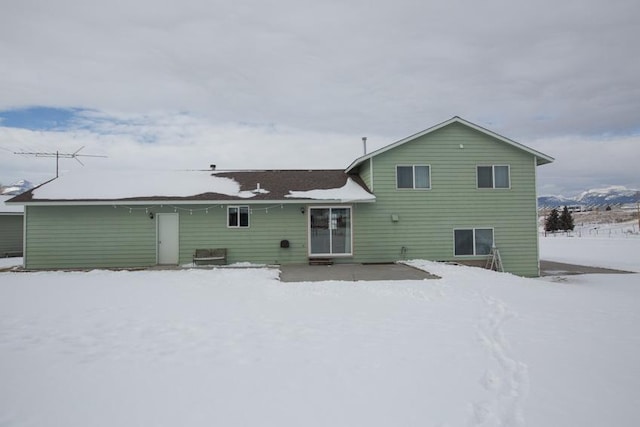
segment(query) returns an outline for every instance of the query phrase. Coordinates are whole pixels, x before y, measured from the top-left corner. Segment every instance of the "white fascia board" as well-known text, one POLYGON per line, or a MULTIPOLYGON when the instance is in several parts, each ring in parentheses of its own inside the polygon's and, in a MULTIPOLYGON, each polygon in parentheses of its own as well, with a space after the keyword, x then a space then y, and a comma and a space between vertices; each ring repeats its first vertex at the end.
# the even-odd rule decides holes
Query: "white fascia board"
POLYGON ((156 205, 209 205, 213 204, 224 205, 246 205, 283 204, 328 203, 370 203, 375 202, 375 197, 371 199, 353 200, 331 200, 309 199, 264 200, 252 201, 244 199, 224 200, 195 200, 191 201, 159 200, 135 201, 125 201, 121 200, 115 201, 53 201, 39 202, 35 201, 25 202, 20 202, 19 205, 30 206, 113 206, 120 205, 133 206, 156 205))

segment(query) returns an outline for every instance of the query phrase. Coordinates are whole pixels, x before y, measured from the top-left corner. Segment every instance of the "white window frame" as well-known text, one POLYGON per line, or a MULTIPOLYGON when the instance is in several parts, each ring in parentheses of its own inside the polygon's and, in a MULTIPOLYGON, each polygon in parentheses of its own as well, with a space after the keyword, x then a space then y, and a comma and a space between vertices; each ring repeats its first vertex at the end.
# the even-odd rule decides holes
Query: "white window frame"
POLYGON ((476 164, 476 188, 482 190, 507 190, 511 189, 511 171, 510 164, 476 164), (479 187, 479 167, 491 167, 492 177, 492 187, 479 187), (508 187, 496 187, 495 170, 496 167, 507 167, 508 187))
MULTIPOLYGON (((328 257, 332 258, 349 257, 353 257, 354 249, 354 237, 353 233, 354 213, 353 205, 312 205, 307 207, 307 234, 308 240, 307 245, 309 258, 319 258, 328 257), (348 209, 350 217, 350 225, 349 229, 350 237, 350 253, 312 253, 311 241, 312 237, 311 220, 311 211, 314 209, 348 209)), ((329 220, 331 224, 331 218, 329 220)))
POLYGON ((495 247, 495 227, 462 227, 453 229, 453 253, 454 257, 476 257, 480 256, 484 257, 490 254, 476 254, 476 230, 491 230, 492 234, 492 246, 495 247), (461 255, 456 254, 456 242, 455 235, 456 231, 472 231, 472 242, 473 254, 469 254, 461 255))
POLYGON ((431 190, 432 186, 431 173, 431 164, 397 164, 395 168, 395 172, 396 188, 398 190, 431 190), (398 167, 412 167, 412 187, 398 187, 398 167), (416 177, 415 168, 418 167, 428 167, 428 179, 429 187, 416 187, 416 177))
POLYGON ((227 214, 226 218, 227 228, 235 229, 242 228, 250 228, 250 222, 251 210, 248 205, 233 205, 227 207, 227 214), (237 219, 237 225, 230 225, 230 209, 237 209, 238 214, 237 219), (247 225, 241 225, 240 217, 241 209, 247 209, 247 225))

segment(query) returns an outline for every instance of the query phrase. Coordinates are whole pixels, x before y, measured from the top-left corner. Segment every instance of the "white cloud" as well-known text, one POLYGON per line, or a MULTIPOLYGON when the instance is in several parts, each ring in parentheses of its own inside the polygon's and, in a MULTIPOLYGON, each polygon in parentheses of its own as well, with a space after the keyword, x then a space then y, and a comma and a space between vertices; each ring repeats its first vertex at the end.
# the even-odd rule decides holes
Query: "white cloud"
POLYGON ((534 141, 532 145, 541 151, 548 153, 556 159, 554 163, 540 167, 538 171, 538 184, 540 194, 548 195, 559 194, 567 196, 573 196, 585 190, 604 186, 621 185, 640 190, 640 176, 638 172, 638 162, 640 151, 640 135, 621 137, 608 136, 587 138, 579 136, 550 138, 534 141))
MULTIPOLYGON (((14 155, 13 152, 73 153, 82 147, 81 155, 104 155, 108 158, 78 157, 88 170, 123 170, 140 169, 157 170, 206 169, 213 163, 220 169, 289 169, 344 168, 355 158, 362 155, 361 136, 322 132, 314 132, 285 127, 229 124, 212 126, 206 119, 179 113, 156 113, 143 116, 87 112, 76 122, 77 128, 66 131, 37 131, 0 127, 0 183, 7 183, 22 178, 37 183, 43 182, 55 176, 55 159, 51 157, 42 158, 29 155, 14 155)), ((61 172, 84 167, 72 159, 62 158, 59 162, 61 172)), ((374 149, 388 143, 383 138, 370 135, 370 148, 374 149)))
POLYGON ((263 2, 147 1, 95 3, 62 0, 52 3, 14 2, 4 5, 0 20, 0 52, 7 69, 3 71, 1 108, 28 105, 74 106, 139 113, 158 109, 195 111, 219 122, 277 123, 296 128, 348 132, 362 129, 392 135, 420 128, 457 114, 470 118, 501 122, 507 132, 518 130, 529 136, 559 132, 586 133, 637 127, 638 88, 636 77, 640 72, 637 44, 631 42, 640 35, 635 19, 640 13, 640 4, 634 1, 585 1, 579 5, 546 0, 528 4, 494 0, 487 2, 456 1, 443 4, 412 1, 388 2, 263 2), (536 122, 541 115, 549 119, 536 122))

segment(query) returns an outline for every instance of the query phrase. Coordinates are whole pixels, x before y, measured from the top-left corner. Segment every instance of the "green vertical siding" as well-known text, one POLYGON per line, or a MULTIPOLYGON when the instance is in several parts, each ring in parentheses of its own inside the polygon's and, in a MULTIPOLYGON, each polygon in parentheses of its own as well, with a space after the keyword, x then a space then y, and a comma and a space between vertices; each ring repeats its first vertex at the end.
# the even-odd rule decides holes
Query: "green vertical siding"
POLYGON ((26 267, 34 269, 61 268, 98 268, 151 266, 156 264, 156 217, 150 220, 148 212, 160 213, 177 211, 179 215, 179 264, 186 264, 192 262, 192 255, 196 248, 228 248, 228 263, 242 262, 263 263, 287 263, 304 262, 307 258, 307 215, 300 212, 301 205, 256 206, 251 209, 250 228, 227 228, 226 205, 207 209, 197 205, 181 205, 178 209, 171 207, 137 206, 133 209, 109 206, 28 206, 28 219, 26 267), (282 239, 290 240, 290 248, 279 248, 282 239))
POLYGON ((23 215, 0 215, 0 257, 4 257, 8 254, 13 254, 22 252, 23 248, 23 215))
POLYGON ((374 166, 376 204, 359 204, 354 211, 354 260, 361 262, 376 262, 415 258, 448 261, 482 260, 487 257, 454 257, 453 230, 459 228, 493 228, 495 242, 501 253, 505 269, 518 275, 533 276, 538 275, 538 258, 536 216, 535 159, 532 155, 457 122, 376 156, 374 166), (431 166, 431 190, 396 190, 395 167, 399 164, 427 164, 431 166), (511 168, 511 189, 476 189, 476 168, 478 164, 508 164, 511 168), (391 222, 391 215, 398 215, 399 222, 391 222))

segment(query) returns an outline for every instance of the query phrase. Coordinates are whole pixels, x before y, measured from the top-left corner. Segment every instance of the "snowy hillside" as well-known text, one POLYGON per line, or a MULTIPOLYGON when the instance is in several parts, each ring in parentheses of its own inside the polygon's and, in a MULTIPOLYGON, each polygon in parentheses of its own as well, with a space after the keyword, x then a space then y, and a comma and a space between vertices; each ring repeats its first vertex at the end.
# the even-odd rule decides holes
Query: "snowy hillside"
POLYGON ((573 205, 594 206, 619 205, 624 204, 635 203, 638 201, 640 190, 630 189, 623 186, 612 186, 607 188, 593 189, 584 192, 575 197, 553 196, 540 196, 538 199, 538 205, 541 207, 557 207, 573 205))
MULTIPOLYGON (((0 273, 0 425, 7 426, 311 426, 455 426, 634 427, 640 424, 640 380, 639 361, 640 288, 637 274, 571 276, 527 279, 475 268, 414 261, 413 265, 438 275, 442 279, 415 281, 280 283, 275 269, 216 269, 160 271, 0 273)), ((543 257, 571 254, 572 260, 590 262, 585 255, 596 257, 605 267, 626 258, 625 264, 640 272, 640 239, 626 237, 624 250, 613 251, 617 238, 542 237, 543 257)))

